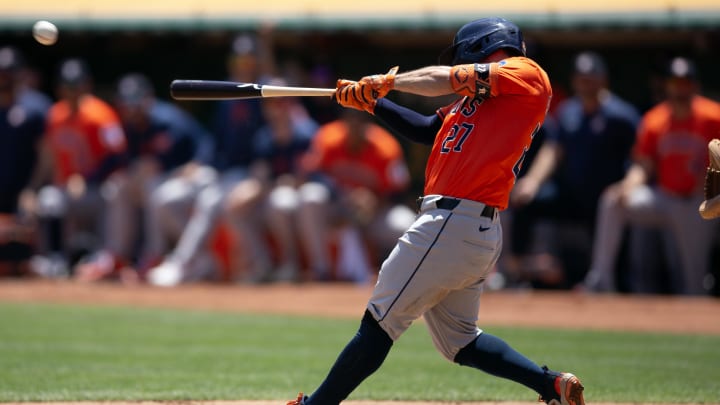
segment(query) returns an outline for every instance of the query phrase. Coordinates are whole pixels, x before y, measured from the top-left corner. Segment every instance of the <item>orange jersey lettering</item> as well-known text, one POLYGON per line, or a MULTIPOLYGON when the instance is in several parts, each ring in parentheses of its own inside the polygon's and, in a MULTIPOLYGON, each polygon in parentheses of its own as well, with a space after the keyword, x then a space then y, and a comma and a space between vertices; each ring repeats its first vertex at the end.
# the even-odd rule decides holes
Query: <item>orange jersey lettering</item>
POLYGON ((550 83, 546 73, 536 62, 524 57, 512 57, 497 63, 468 65, 461 73, 466 76, 471 72, 479 77, 472 78, 462 77, 458 82, 473 83, 468 86, 456 86, 459 94, 475 93, 476 97, 466 96, 437 112, 444 121, 436 137, 426 168, 424 195, 437 194, 478 201, 502 209, 507 207, 510 192, 535 134, 543 123, 552 95, 550 83))

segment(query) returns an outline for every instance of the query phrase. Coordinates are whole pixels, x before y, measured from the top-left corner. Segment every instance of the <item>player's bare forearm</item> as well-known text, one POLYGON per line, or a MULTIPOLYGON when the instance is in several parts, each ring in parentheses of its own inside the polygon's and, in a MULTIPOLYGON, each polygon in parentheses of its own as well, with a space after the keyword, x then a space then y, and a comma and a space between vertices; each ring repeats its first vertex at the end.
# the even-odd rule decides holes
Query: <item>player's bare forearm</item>
POLYGON ((651 175, 653 170, 652 163, 647 159, 637 159, 628 170, 622 182, 624 189, 629 190, 647 182, 651 175))
POLYGON ((451 86, 450 77, 451 66, 429 66, 399 74, 395 77, 394 90, 414 94, 431 97, 453 94, 454 92, 451 86))
POLYGON ((554 172, 557 166, 557 163, 561 154, 560 146, 555 142, 549 139, 538 151, 537 155, 529 169, 526 176, 530 177, 539 184, 544 183, 554 172))

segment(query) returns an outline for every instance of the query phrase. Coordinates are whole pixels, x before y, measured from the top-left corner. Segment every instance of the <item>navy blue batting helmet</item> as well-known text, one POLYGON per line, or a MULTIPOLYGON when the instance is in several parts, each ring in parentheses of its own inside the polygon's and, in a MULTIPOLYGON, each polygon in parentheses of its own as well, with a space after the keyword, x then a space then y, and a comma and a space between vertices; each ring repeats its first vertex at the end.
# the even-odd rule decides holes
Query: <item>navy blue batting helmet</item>
POLYGON ((459 29, 454 38, 453 44, 444 51, 439 58, 439 65, 453 65, 479 62, 494 52, 499 49, 506 49, 515 56, 525 56, 526 51, 522 33, 517 25, 503 18, 494 17, 479 19, 466 24, 459 29))

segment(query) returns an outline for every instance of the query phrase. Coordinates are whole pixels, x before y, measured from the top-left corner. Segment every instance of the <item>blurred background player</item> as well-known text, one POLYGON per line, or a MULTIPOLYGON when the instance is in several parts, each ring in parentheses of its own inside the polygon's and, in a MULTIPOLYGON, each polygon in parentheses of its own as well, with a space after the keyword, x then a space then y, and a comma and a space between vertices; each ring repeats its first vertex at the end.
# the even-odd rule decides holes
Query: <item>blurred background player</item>
MULTIPOLYGON (((551 231, 552 221, 533 211, 534 200, 528 204, 514 202, 512 193, 508 208, 499 214, 504 227, 503 238, 503 249, 496 268, 497 271, 490 275, 487 281, 487 287, 491 289, 514 288, 551 288, 563 282, 564 278, 563 269, 547 235, 551 231)), ((549 138, 556 139, 557 125, 552 115, 548 113, 544 122, 535 136, 532 143, 518 172, 517 182, 527 175, 528 169, 532 167, 538 152, 549 138)), ((542 197, 547 193, 541 193, 542 197)))
MULTIPOLYGON (((248 166, 253 159, 254 135, 260 127, 265 124, 262 112, 260 99, 250 99, 246 100, 223 100, 218 102, 212 119, 211 131, 216 138, 215 149, 215 167, 220 172, 238 173, 240 179, 246 174, 248 166)), ((228 80, 247 83, 261 83, 267 80, 273 73, 275 69, 271 46, 268 41, 267 35, 261 36, 243 34, 234 38, 227 60, 228 80)))
POLYGON ((156 98, 151 83, 143 74, 131 73, 119 78, 115 95, 115 105, 121 119, 128 146, 122 162, 122 169, 113 173, 104 186, 103 191, 106 207, 106 225, 103 249, 87 260, 78 270, 79 276, 87 281, 112 275, 126 267, 136 268, 138 259, 145 254, 143 247, 147 244, 146 235, 155 235, 161 226, 156 223, 160 218, 148 214, 147 208, 149 197, 153 190, 169 179, 190 175, 198 166, 209 165, 212 155, 213 146, 211 134, 189 114, 174 104, 156 98))
POLYGON ((25 59, 25 55, 18 48, 11 46, 7 46, 2 48, 6 52, 13 55, 13 59, 17 61, 17 67, 15 70, 15 91, 17 96, 23 104, 30 105, 46 114, 54 102, 47 94, 39 90, 43 80, 43 76, 38 72, 35 66, 30 66, 25 59))
POLYGON ((40 190, 37 197, 38 214, 44 224, 42 252, 50 255, 50 263, 39 261, 38 265, 43 268, 48 264, 55 268, 73 264, 83 255, 93 251, 101 246, 104 205, 100 193, 101 185, 119 165, 126 148, 126 139, 116 112, 110 105, 93 94, 91 75, 87 64, 82 59, 66 59, 60 65, 57 80, 57 92, 58 100, 49 110, 43 153, 43 180, 52 182, 40 190))
MULTIPOLYGON (((700 95, 697 72, 693 62, 684 58, 673 58, 667 66, 665 77, 665 100, 648 111, 642 118, 633 153, 634 161, 622 180, 608 187, 602 195, 599 207, 591 267, 584 283, 593 291, 612 291, 616 288, 615 267, 624 227, 627 223, 658 226, 663 233, 667 264, 670 269, 668 288, 670 293, 691 294, 706 294, 711 286, 708 279, 711 248, 717 228, 717 223, 703 220, 697 213, 697 208, 704 199, 703 190, 705 171, 708 164, 707 144, 720 133, 720 104, 700 95)), ((657 274, 632 274, 629 281, 633 292, 657 292, 658 283, 663 277, 657 274)))
POLYGON ((330 270, 335 269, 339 280, 367 282, 375 276, 381 259, 387 255, 409 224, 413 222, 416 213, 401 203, 401 197, 409 185, 409 173, 400 144, 390 133, 371 121, 369 116, 363 112, 345 109, 336 121, 323 125, 317 133, 305 162, 305 170, 321 179, 312 190, 318 193, 320 185, 327 188, 312 198, 307 199, 302 212, 302 225, 300 230, 311 264, 312 276, 319 280, 331 278, 330 270), (337 243, 337 263, 332 263, 331 244, 332 239, 337 243))
POLYGON ((34 226, 28 219, 26 209, 32 211, 32 207, 21 207, 21 196, 26 189, 36 189, 39 185, 33 177, 39 162, 40 144, 45 128, 46 104, 35 102, 33 97, 25 97, 28 93, 23 87, 21 75, 23 67, 22 57, 17 49, 3 46, 0 50, 0 276, 9 275, 20 275, 29 273, 28 261, 33 251, 34 226))
MULTIPOLYGON (((148 281, 153 284, 170 286, 182 282, 213 276, 209 266, 213 266, 207 247, 209 239, 216 230, 217 221, 227 194, 239 182, 248 176, 248 168, 253 159, 254 137, 260 127, 265 124, 259 99, 244 100, 228 100, 218 102, 211 127, 215 142, 212 167, 196 170, 189 178, 172 180, 158 188, 151 198, 151 215, 161 219, 160 227, 155 231, 161 234, 151 240, 157 241, 151 245, 150 255, 155 257, 147 260, 155 263, 147 273, 148 281)), ((233 40, 227 64, 230 81, 261 83, 268 78, 273 70, 271 49, 260 37, 244 33, 233 40)))
MULTIPOLYGON (((298 281, 301 274, 301 260, 297 230, 298 212, 304 195, 299 187, 303 181, 300 165, 301 159, 309 147, 311 140, 317 129, 317 124, 312 120, 299 102, 293 98, 267 98, 262 100, 262 109, 266 125, 260 128, 254 139, 254 160, 250 168, 250 176, 232 189, 227 201, 227 208, 231 223, 241 242, 237 252, 245 263, 241 268, 245 281, 252 282, 283 281, 298 281), (276 252, 267 244, 270 237, 276 246, 276 252)), ((267 83, 280 86, 287 84, 284 80, 273 79, 267 83)))
POLYGON ((510 199, 513 209, 512 244, 513 254, 509 260, 504 260, 509 272, 531 281, 537 287, 569 288, 583 280, 590 260, 592 239, 598 200, 604 188, 622 179, 628 166, 639 116, 634 107, 609 90, 607 67, 602 57, 594 52, 581 52, 574 57, 571 82, 574 95, 559 104, 555 113, 556 120, 546 120, 544 126, 546 137, 525 175, 518 179, 510 199), (544 241, 544 247, 532 254, 533 232, 540 221, 549 221, 551 232, 535 239, 544 241))

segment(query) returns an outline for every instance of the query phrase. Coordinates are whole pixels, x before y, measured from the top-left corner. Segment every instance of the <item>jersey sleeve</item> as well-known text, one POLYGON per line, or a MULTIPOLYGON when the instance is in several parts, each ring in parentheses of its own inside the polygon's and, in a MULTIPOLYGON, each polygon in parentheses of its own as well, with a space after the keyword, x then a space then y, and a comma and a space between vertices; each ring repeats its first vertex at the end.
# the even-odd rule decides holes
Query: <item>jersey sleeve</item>
POLYGON ((93 104, 95 111, 95 117, 99 139, 104 149, 110 154, 121 153, 126 150, 126 137, 118 116, 110 106, 98 101, 93 104))
POLYGON ((464 100, 464 98, 460 100, 452 103, 452 104, 442 107, 436 110, 436 115, 442 120, 444 120, 446 116, 450 113, 450 111, 454 108, 459 104, 461 105, 464 100))
POLYGON ((514 58, 509 58, 499 62, 489 64, 489 79, 491 96, 495 97, 501 95, 538 95, 544 93, 551 93, 544 73, 539 67, 525 58, 518 57, 514 58))
POLYGON ((655 156, 655 152, 657 148, 658 136, 658 132, 653 129, 651 116, 646 116, 640 123, 637 133, 637 139, 633 149, 633 156, 635 159, 642 158, 652 158, 655 156))

